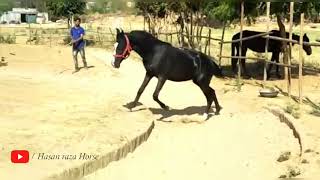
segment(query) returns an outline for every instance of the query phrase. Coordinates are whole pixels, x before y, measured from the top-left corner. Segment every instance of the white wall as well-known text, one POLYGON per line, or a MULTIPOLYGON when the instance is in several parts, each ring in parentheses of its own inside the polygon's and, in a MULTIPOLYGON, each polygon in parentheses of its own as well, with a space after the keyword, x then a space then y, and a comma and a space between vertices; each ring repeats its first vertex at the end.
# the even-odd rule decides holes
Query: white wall
POLYGON ((21 14, 19 13, 14 12, 10 11, 8 12, 3 14, 0 19, 1 23, 2 21, 6 21, 8 23, 11 21, 17 21, 21 22, 21 14))
POLYGON ((47 23, 48 23, 49 20, 48 13, 39 13, 37 14, 37 18, 36 22, 40 24, 47 23))

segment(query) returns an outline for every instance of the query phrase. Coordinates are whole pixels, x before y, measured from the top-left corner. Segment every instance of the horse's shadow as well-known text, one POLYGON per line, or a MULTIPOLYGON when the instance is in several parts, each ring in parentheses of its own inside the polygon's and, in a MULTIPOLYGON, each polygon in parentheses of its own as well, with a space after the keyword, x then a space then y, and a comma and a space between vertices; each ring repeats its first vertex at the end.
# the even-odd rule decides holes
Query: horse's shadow
MULTIPOLYGON (((173 109, 167 110, 160 108, 148 108, 144 107, 142 103, 138 102, 136 107, 133 109, 133 102, 130 102, 122 106, 128 109, 132 112, 136 112, 144 110, 149 110, 152 114, 156 115, 160 115, 162 116, 158 119, 156 120, 161 121, 162 121, 176 115, 180 116, 187 115, 195 115, 195 114, 199 115, 203 115, 203 114, 205 111, 206 106, 194 106, 188 107, 181 109, 173 109)), ((213 110, 214 109, 210 108, 209 113, 209 118, 212 117, 213 110)), ((164 121, 166 122, 172 122, 170 121, 164 121)))
MULTIPOLYGON (((176 115, 180 116, 187 115, 202 115, 205 111, 206 106, 190 106, 192 107, 188 107, 181 109, 175 109, 165 110, 161 108, 147 108, 155 115, 161 115, 161 116, 158 120, 158 121, 162 121, 176 115)), ((209 118, 211 117, 213 112, 212 108, 210 108, 210 111, 209 118)))
POLYGON ((201 112, 204 112, 204 106, 198 106, 200 107, 194 106, 190 107, 189 107, 182 109, 175 109, 165 110, 161 108, 149 108, 150 111, 155 115, 163 115, 157 120, 161 121, 165 119, 169 118, 175 115, 180 115, 180 116, 184 115, 188 115, 199 114, 199 116, 201 112))

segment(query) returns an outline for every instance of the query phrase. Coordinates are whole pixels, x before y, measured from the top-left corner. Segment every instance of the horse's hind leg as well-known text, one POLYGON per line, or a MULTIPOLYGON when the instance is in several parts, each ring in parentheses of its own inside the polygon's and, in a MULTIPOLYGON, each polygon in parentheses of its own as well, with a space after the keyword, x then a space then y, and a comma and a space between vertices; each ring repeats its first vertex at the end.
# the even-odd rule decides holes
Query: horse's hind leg
MULTIPOLYGON (((276 65, 276 74, 278 79, 282 78, 281 77, 279 70, 279 65, 276 65)), ((276 60, 277 63, 281 63, 279 61, 279 55, 278 55, 275 60, 276 60)))
MULTIPOLYGON (((238 59, 236 58, 232 58, 232 63, 231 61, 232 65, 232 70, 235 75, 237 74, 237 67, 238 59)), ((236 56, 239 56, 239 46, 240 45, 236 44, 235 48, 237 52, 236 56)))
MULTIPOLYGON (((271 75, 271 73, 270 75, 273 65, 274 64, 270 63, 267 71, 267 79, 270 79, 271 75)), ((276 53, 274 52, 272 53, 271 62, 274 62, 275 58, 276 54, 275 56, 276 53)))
POLYGON ((166 110, 169 110, 169 107, 164 104, 164 103, 160 101, 158 97, 161 90, 166 80, 166 79, 162 77, 158 77, 158 82, 155 90, 153 94, 153 98, 161 107, 162 108, 166 110))
POLYGON ((221 109, 221 107, 218 102, 216 95, 215 90, 213 89, 209 86, 210 80, 211 79, 207 80, 203 80, 199 82, 197 81, 192 81, 200 87, 205 96, 207 100, 207 106, 205 111, 206 119, 210 118, 208 117, 209 111, 211 107, 213 101, 214 101, 216 109, 216 110, 215 114, 218 115, 221 109))
MULTIPOLYGON (((246 60, 247 59, 241 59, 240 62, 241 60, 241 65, 244 76, 249 77, 250 77, 250 76, 247 71, 246 66, 246 62, 245 64, 246 60)), ((242 48, 242 52, 241 56, 246 57, 247 49, 248 48, 244 47, 242 48)))
MULTIPOLYGON (((279 54, 281 53, 277 52, 273 52, 272 55, 271 62, 275 62, 273 61, 279 62, 279 54)), ((270 75, 273 65, 274 64, 269 64, 269 66, 267 72, 267 79, 268 79, 271 77, 271 73, 270 75)), ((280 76, 279 71, 278 73, 279 69, 277 69, 277 76, 280 76)))

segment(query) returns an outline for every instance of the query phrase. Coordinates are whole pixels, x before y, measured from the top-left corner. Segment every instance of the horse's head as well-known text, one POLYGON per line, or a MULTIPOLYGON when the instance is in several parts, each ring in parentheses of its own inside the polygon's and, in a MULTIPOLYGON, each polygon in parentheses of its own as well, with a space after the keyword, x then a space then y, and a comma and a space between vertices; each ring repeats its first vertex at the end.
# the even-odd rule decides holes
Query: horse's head
POLYGON ((117 28, 116 42, 114 45, 114 58, 111 63, 114 68, 119 68, 122 61, 128 57, 129 56, 132 49, 128 36, 121 30, 121 31, 117 28))
MULTIPOLYGON (((303 47, 304 51, 308 54, 306 55, 311 55, 312 54, 312 50, 310 45, 303 45, 303 47)), ((309 39, 307 35, 305 34, 304 33, 303 40, 305 42, 309 42, 309 39)))

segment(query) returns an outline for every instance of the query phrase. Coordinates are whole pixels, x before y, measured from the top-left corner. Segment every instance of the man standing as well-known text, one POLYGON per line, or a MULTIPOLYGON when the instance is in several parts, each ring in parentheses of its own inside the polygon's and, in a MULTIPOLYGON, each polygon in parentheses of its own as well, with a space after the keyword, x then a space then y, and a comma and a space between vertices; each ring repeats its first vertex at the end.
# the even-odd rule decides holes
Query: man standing
POLYGON ((84 51, 85 42, 83 38, 85 34, 85 33, 84 29, 80 26, 81 21, 82 20, 78 17, 74 19, 75 25, 71 30, 71 36, 72 40, 71 40, 70 44, 72 44, 72 48, 73 58, 75 66, 75 72, 79 71, 77 56, 79 51, 83 62, 84 68, 87 68, 87 64, 85 56, 85 49, 84 51))

